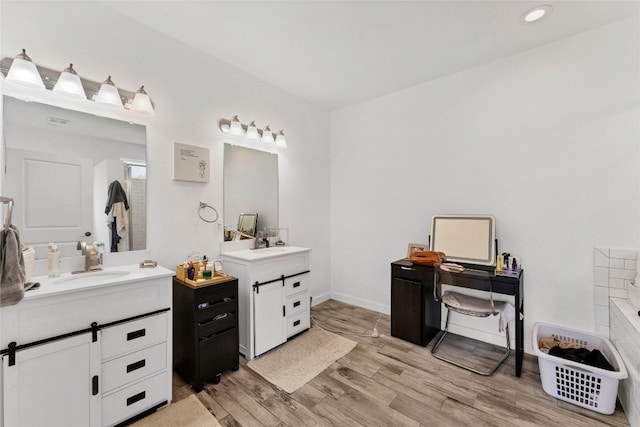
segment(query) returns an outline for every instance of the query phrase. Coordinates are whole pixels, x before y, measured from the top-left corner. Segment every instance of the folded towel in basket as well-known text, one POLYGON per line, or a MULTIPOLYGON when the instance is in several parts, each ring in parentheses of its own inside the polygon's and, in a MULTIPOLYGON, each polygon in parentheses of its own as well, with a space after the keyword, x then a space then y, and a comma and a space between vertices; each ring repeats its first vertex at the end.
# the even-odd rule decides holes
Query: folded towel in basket
POLYGON ((25 267, 21 243, 18 231, 13 225, 0 232, 0 306, 16 305, 24 296, 24 285, 26 277, 25 267))

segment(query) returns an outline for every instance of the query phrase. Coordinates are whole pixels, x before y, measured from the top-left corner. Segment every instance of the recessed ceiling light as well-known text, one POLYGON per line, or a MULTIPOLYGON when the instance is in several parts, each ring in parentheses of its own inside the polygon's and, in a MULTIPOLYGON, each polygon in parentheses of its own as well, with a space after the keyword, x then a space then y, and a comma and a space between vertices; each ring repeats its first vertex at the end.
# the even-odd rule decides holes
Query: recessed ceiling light
POLYGON ((539 20, 550 13, 553 9, 551 5, 541 5, 533 8, 524 13, 521 18, 524 22, 529 23, 535 22, 539 20))

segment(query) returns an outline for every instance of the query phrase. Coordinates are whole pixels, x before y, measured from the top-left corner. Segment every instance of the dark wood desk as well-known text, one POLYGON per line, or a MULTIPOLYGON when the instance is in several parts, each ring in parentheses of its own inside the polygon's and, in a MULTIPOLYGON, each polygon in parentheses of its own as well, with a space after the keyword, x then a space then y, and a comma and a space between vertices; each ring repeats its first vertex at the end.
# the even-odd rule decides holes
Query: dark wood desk
MULTIPOLYGON (((391 263, 391 335, 425 346, 437 333, 440 329, 441 323, 441 303, 435 300, 433 292, 434 280, 434 267, 414 265, 407 258, 391 263)), ((517 277, 496 275, 493 267, 461 264, 469 269, 451 275, 452 281, 451 285, 473 289, 489 291, 490 287, 496 293, 514 296, 514 304, 517 312, 524 314, 523 281, 523 270, 517 277)), ((516 356, 515 373, 518 378, 521 374, 524 351, 524 321, 516 313, 515 350, 516 356)))

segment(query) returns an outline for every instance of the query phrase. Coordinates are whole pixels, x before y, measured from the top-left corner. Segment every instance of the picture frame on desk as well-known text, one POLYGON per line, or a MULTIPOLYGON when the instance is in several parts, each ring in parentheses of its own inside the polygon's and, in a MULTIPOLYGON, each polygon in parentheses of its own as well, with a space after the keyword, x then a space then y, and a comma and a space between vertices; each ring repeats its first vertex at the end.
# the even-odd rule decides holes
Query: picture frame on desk
POLYGON ((421 251, 426 251, 427 249, 427 245, 423 244, 411 243, 409 243, 407 251, 407 258, 409 258, 413 253, 421 251))

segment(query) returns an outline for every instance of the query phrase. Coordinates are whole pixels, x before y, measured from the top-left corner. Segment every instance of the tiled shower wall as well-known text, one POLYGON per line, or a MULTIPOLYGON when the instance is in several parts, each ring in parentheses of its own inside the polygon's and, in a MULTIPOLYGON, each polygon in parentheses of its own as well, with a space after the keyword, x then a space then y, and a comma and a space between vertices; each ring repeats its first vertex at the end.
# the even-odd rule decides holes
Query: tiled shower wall
POLYGON ((640 345, 638 339, 640 335, 640 331, 627 316, 635 315, 635 309, 629 308, 634 313, 624 315, 616 304, 611 302, 610 298, 628 298, 627 291, 630 282, 635 279, 638 251, 626 249, 596 248, 594 260, 595 310, 595 328, 597 332, 612 339, 614 345, 622 357, 628 372, 628 378, 621 380, 618 389, 618 397, 625 411, 631 427, 640 427, 640 380, 639 376, 640 358, 640 345))
POLYGON ((610 337, 610 297, 619 298, 627 298, 627 290, 630 282, 635 279, 636 271, 636 264, 639 250, 633 249, 595 248, 594 257, 595 315, 595 332, 607 337, 610 337))

